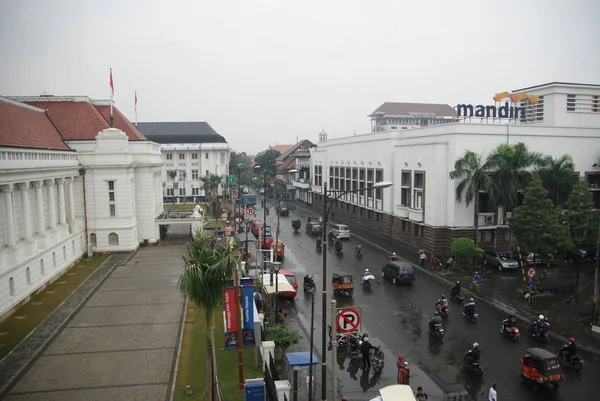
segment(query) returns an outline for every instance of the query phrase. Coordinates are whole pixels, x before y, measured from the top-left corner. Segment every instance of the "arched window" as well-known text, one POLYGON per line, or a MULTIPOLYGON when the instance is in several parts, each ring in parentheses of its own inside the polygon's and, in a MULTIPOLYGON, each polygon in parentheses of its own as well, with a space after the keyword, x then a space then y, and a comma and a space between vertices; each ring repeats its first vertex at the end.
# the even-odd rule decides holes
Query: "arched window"
POLYGON ((11 277, 10 276, 9 283, 9 292, 11 297, 15 295, 15 290, 14 279, 11 277))
POLYGON ((26 270, 26 279, 27 285, 31 285, 31 272, 29 267, 27 267, 26 270))
POLYGON ((56 267, 56 255, 54 251, 52 254, 53 263, 53 267, 56 267))
POLYGON ((97 246, 97 238, 95 233, 91 233, 93 234, 90 234, 90 244, 95 247, 97 246))
POLYGON ((42 258, 40 261, 40 272, 43 277, 45 274, 45 270, 44 261, 42 258))
POLYGON ((113 232, 108 235, 108 240, 109 246, 118 246, 119 244, 119 238, 117 234, 113 232))

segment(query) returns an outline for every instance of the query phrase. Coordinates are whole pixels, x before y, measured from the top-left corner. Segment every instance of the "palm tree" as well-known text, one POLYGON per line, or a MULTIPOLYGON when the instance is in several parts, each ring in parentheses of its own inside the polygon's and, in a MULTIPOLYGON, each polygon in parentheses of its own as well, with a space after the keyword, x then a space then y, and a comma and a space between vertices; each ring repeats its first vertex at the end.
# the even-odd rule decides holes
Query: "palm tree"
POLYGON ((566 154, 558 158, 547 156, 544 161, 544 166, 537 169, 538 174, 542 180, 544 186, 549 192, 549 197, 557 207, 561 209, 569 196, 575 183, 577 182, 577 177, 575 173, 575 168, 573 160, 570 156, 566 154))
POLYGON ((464 196, 466 208, 473 202, 474 206, 475 242, 478 246, 479 221, 479 196, 481 191, 488 193, 493 194, 495 188, 491 177, 488 173, 488 167, 486 163, 482 163, 482 156, 472 151, 467 150, 463 156, 455 162, 454 169, 449 175, 451 179, 461 179, 456 188, 456 200, 461 203, 464 196))
POLYGON ((531 178, 530 168, 535 167, 543 167, 546 160, 541 152, 530 152, 527 146, 523 143, 518 143, 514 145, 508 145, 504 144, 500 145, 488 156, 486 164, 490 170, 494 171, 492 175, 496 190, 495 195, 495 202, 499 205, 504 206, 504 213, 511 211, 519 204, 519 193, 526 188, 531 178))
POLYGON ((216 196, 217 190, 218 192, 218 188, 222 183, 222 177, 218 175, 214 174, 207 174, 206 176, 199 178, 202 183, 202 189, 207 193, 211 193, 211 196, 216 196))
POLYGON ((204 309, 206 327, 209 327, 209 334, 206 339, 207 351, 207 400, 215 400, 217 396, 217 378, 214 331, 215 327, 215 312, 220 305, 225 287, 233 277, 240 261, 239 251, 232 246, 224 247, 219 247, 217 243, 216 238, 200 234, 188 245, 188 253, 189 259, 186 260, 184 271, 179 279, 178 285, 181 293, 197 307, 204 309))

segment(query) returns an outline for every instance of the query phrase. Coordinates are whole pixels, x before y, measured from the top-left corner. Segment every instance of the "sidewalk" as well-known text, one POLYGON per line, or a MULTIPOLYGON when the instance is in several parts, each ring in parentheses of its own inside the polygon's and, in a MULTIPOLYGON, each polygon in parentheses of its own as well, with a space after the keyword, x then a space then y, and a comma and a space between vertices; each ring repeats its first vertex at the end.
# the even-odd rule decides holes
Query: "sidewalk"
MULTIPOLYGON (((493 272, 492 278, 484 281, 493 281, 492 286, 484 282, 484 290, 480 293, 473 293, 466 289, 471 278, 460 273, 444 272, 432 269, 430 263, 426 261, 424 267, 420 266, 417 250, 411 248, 398 241, 390 241, 371 232, 355 227, 351 227, 353 237, 359 238, 363 243, 370 244, 388 255, 394 252, 401 258, 411 263, 420 271, 433 277, 447 285, 449 291, 458 279, 463 283, 463 292, 468 295, 480 301, 484 301, 507 315, 512 314, 522 321, 528 324, 537 319, 538 314, 548 315, 551 319, 552 335, 561 341, 566 342, 568 337, 572 336, 576 337, 581 349, 596 355, 600 357, 600 335, 591 332, 588 325, 583 325, 573 317, 579 308, 585 308, 589 290, 583 274, 580 278, 580 290, 579 297, 571 293, 565 293, 554 295, 543 294, 531 304, 527 303, 522 292, 522 280, 520 273, 516 274, 493 272)), ((318 211, 310 206, 298 201, 291 202, 296 209, 309 215, 319 215, 318 211)))
POLYGON ((182 271, 181 256, 185 251, 184 246, 142 248, 135 254, 114 254, 62 305, 35 332, 42 340, 32 344, 22 343, 19 347, 35 346, 26 362, 17 367, 16 361, 9 365, 14 375, 3 379, 2 398, 8 400, 59 400, 63 401, 96 400, 131 400, 136 399, 164 401, 169 396, 174 378, 175 358, 183 323, 184 301, 177 288, 177 281, 182 271))

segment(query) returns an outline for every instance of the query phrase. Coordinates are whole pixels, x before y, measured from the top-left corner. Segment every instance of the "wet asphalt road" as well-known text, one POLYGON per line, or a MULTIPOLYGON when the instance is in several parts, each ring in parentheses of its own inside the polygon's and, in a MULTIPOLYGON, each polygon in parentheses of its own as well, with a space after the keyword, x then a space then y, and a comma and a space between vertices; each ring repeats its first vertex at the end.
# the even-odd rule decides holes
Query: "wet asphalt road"
MULTIPOLYGON (((386 359, 386 365, 380 377, 374 377, 372 372, 364 373, 360 366, 353 365, 341 355, 338 359, 339 375, 344 393, 352 400, 369 399, 368 395, 375 394, 379 388, 396 383, 396 358, 403 354, 411 369, 410 387, 422 386, 432 396, 456 392, 470 395, 471 399, 478 400, 487 399, 487 392, 492 383, 499 383, 498 397, 502 400, 557 400, 565 401, 594 399, 600 392, 600 361, 584 354, 586 364, 580 373, 565 367, 565 380, 557 391, 547 390, 533 391, 531 384, 521 378, 518 359, 527 347, 543 347, 553 352, 561 345, 553 340, 545 346, 523 335, 517 342, 504 338, 499 331, 502 314, 486 304, 478 304, 479 320, 475 323, 468 322, 462 317, 460 304, 450 301, 450 318, 444 322, 446 333, 441 341, 428 336, 428 321, 434 310, 434 304, 442 293, 448 295, 449 289, 428 276, 417 273, 416 281, 411 285, 395 285, 381 279, 381 268, 387 261, 388 256, 364 243, 361 261, 353 255, 355 239, 344 242, 344 257, 337 257, 333 249, 327 249, 328 259, 328 306, 332 296, 331 279, 333 273, 348 272, 356 278, 354 298, 337 297, 338 307, 355 306, 360 308, 362 331, 367 332, 373 345, 382 345, 386 359), (480 344, 485 373, 482 379, 462 370, 462 358, 475 340, 480 344), (379 278, 370 290, 363 290, 359 280, 365 268, 369 268, 379 278)), ((315 346, 321 354, 321 318, 322 256, 315 251, 315 238, 304 233, 305 217, 292 210, 289 217, 281 217, 279 238, 286 244, 285 257, 282 268, 294 271, 299 282, 308 272, 315 276, 318 291, 315 300, 315 346), (295 234, 292 228, 291 219, 302 219, 302 228, 295 234)), ((310 297, 306 297, 300 292, 292 304, 306 328, 310 327, 310 297)), ((276 226, 277 216, 273 212, 267 219, 272 226, 276 226)), ((330 367, 332 355, 330 350, 327 355, 330 367)), ((328 310, 328 325, 332 319, 328 310)), ((526 328, 519 325, 523 334, 526 328)))

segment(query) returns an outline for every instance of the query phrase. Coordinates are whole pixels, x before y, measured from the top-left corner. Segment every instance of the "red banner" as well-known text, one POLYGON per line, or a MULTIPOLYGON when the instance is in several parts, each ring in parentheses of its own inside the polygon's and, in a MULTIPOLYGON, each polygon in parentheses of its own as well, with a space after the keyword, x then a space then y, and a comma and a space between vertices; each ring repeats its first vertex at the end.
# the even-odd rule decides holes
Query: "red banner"
POLYGON ((224 290, 223 301, 223 311, 224 317, 225 333, 237 332, 238 324, 238 313, 236 313, 236 288, 228 288, 224 290))

